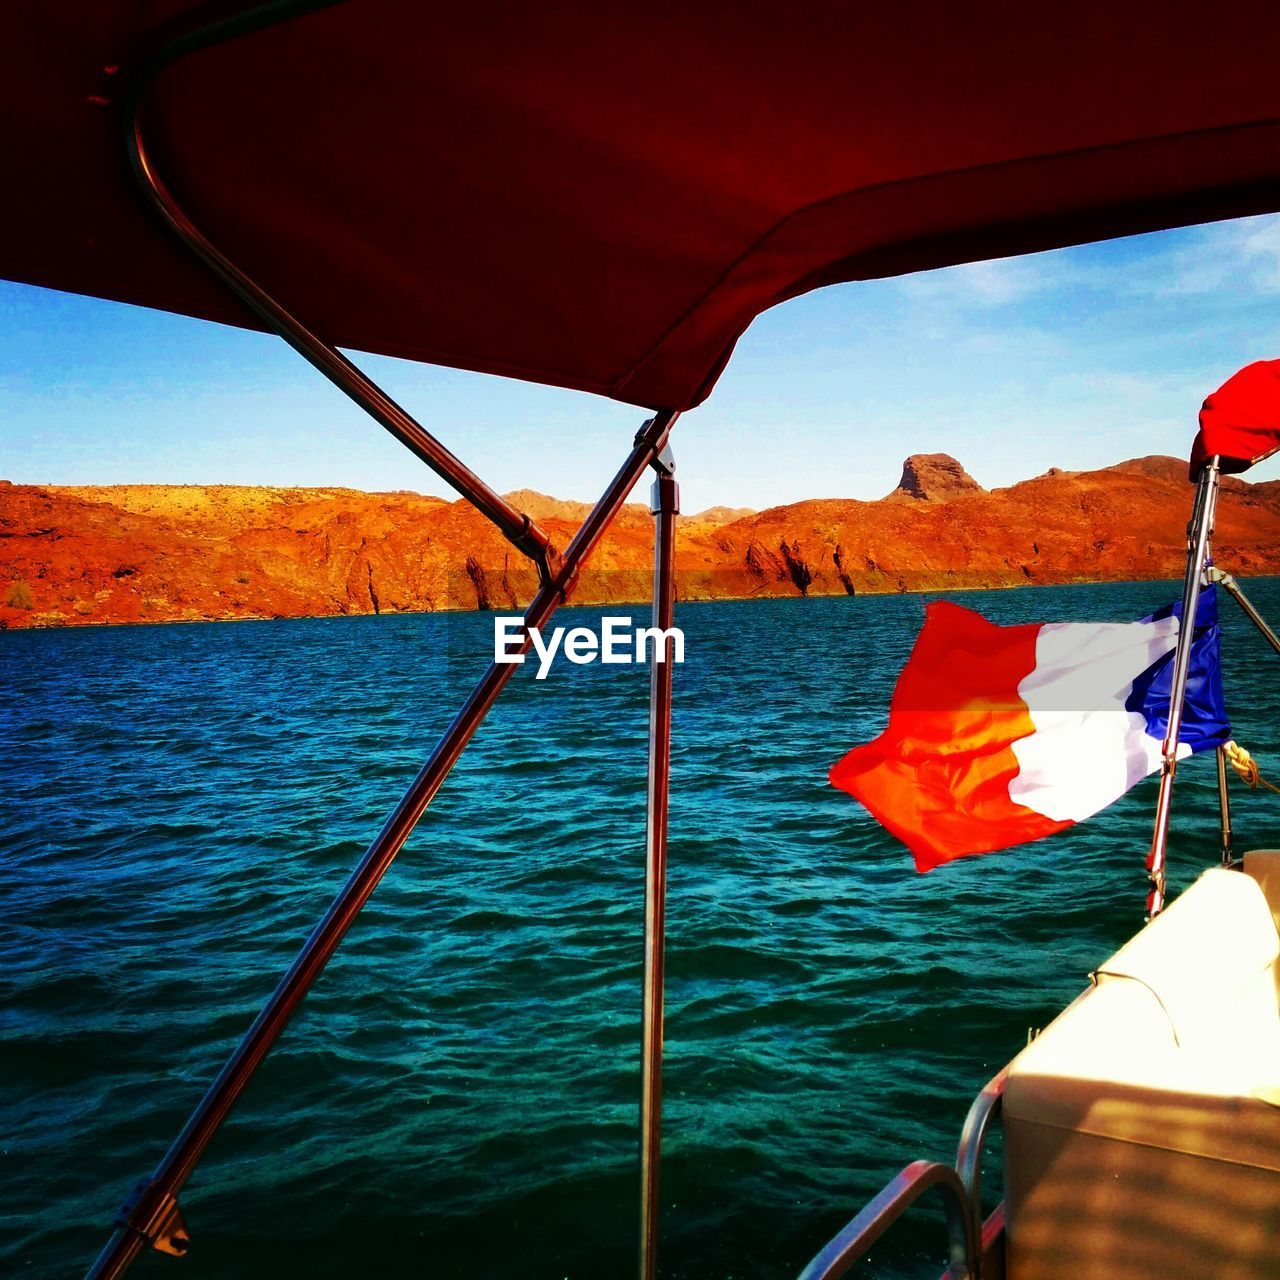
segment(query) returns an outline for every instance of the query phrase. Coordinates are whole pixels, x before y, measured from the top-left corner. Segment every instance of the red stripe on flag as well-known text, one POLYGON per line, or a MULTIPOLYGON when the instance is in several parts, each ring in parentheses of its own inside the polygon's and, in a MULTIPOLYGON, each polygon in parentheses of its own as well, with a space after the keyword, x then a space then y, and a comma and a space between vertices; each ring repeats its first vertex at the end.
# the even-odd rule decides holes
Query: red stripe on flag
POLYGON ((1053 820, 1010 799, 1009 784, 1020 767, 1011 745, 1036 731, 1027 706, 1017 694, 1019 682, 1034 668, 1039 625, 1002 627, 947 601, 927 606, 925 623, 894 691, 887 730, 871 743, 853 749, 829 771, 831 783, 855 796, 883 826, 909 846, 920 872, 961 856, 988 852, 1047 836, 1074 824, 1053 820))

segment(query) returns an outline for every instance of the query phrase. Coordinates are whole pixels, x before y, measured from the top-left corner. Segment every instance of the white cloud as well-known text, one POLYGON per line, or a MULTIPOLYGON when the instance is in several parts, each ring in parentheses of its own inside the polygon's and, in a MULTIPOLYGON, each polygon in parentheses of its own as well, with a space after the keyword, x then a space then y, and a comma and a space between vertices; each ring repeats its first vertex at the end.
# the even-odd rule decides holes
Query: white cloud
POLYGON ((1226 290, 1255 294, 1280 294, 1280 215, 1266 215, 1205 226, 1188 233, 1192 239, 1155 255, 1137 267, 1127 282, 1125 292, 1142 297, 1200 296, 1226 290))
POLYGON ((1145 299, 1200 296, 1227 291, 1254 297, 1280 295, 1280 214, 1260 216, 1131 238, 1114 243, 1133 246, 1126 254, 1128 261, 1115 261, 1115 250, 1104 244, 966 264, 904 277, 896 284, 902 298, 925 307, 934 315, 992 311, 1070 289, 1081 289, 1097 295, 1145 299))
POLYGON ((1256 287, 1269 293, 1280 293, 1280 216, 1270 216, 1250 219, 1236 225, 1240 238, 1240 250, 1246 262, 1253 270, 1253 276, 1256 287))
POLYGON ((981 261, 903 277, 898 286, 906 298, 939 307, 991 309, 1018 303, 1057 282, 1041 260, 1029 257, 981 261))

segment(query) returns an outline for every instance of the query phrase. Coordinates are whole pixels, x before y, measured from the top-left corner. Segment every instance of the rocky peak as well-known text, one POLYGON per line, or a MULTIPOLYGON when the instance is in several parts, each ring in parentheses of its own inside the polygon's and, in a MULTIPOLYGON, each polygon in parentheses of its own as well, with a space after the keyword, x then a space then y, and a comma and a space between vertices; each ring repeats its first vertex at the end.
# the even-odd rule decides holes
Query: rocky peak
POLYGON ((732 508, 722 505, 712 507, 687 517, 688 521, 696 521, 711 525, 721 526, 758 514, 755 509, 746 507, 732 508))
POLYGON ((1104 469, 1116 474, 1133 475, 1178 484, 1185 483, 1188 471, 1188 463, 1184 460, 1165 455, 1151 455, 1122 462, 1104 469))
POLYGON ((899 485, 891 496, 929 502, 946 502, 959 497, 986 492, 955 458, 944 453, 912 455, 905 460, 899 485))

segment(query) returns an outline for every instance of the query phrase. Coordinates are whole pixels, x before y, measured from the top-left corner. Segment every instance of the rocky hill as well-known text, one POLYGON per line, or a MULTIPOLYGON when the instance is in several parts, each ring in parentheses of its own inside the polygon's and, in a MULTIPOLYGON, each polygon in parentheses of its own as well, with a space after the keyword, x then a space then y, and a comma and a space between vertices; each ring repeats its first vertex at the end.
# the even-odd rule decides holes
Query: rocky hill
POLYGON ((904 461, 900 482, 889 498, 910 501, 946 502, 957 498, 986 492, 955 458, 945 454, 913 455, 904 461))
MULTIPOLYGON (((0 627, 494 608, 512 611, 527 602, 537 583, 532 567, 467 505, 406 492, 371 494, 351 490, 176 486, 41 487, 0 482, 0 627)), ((682 599, 823 595, 1181 576, 1191 494, 1183 462, 1170 458, 1139 458, 1097 472, 1052 472, 1005 489, 986 491, 947 455, 918 455, 905 461, 900 487, 881 501, 811 500, 760 512, 717 509, 682 519, 678 533, 678 586, 682 599)), ((1253 485, 1231 477, 1224 481, 1215 538, 1219 563, 1243 574, 1280 573, 1280 481, 1253 485)), ((644 506, 628 505, 583 575, 576 599, 582 603, 643 602, 651 589, 652 523, 644 506)), ((588 508, 523 490, 512 498, 564 546, 588 508)))

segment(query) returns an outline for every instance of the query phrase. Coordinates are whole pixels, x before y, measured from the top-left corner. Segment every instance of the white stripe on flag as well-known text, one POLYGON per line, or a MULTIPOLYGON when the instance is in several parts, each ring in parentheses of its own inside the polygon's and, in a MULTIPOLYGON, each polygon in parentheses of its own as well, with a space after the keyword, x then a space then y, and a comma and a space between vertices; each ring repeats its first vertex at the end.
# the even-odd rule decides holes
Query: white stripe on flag
MULTIPOLYGON (((1147 733, 1144 716, 1124 709, 1135 679, 1177 645, 1178 620, 1172 617, 1152 622, 1109 624, 1045 624, 1036 641, 1036 666, 1018 685, 1018 693, 1027 706, 1036 732, 1012 744, 1021 769, 1008 786, 1011 799, 1056 821, 1081 821, 1115 801, 1138 781, 1159 767, 1161 743, 1147 733)), ((1191 753, 1180 745, 1179 758, 1191 753)))

